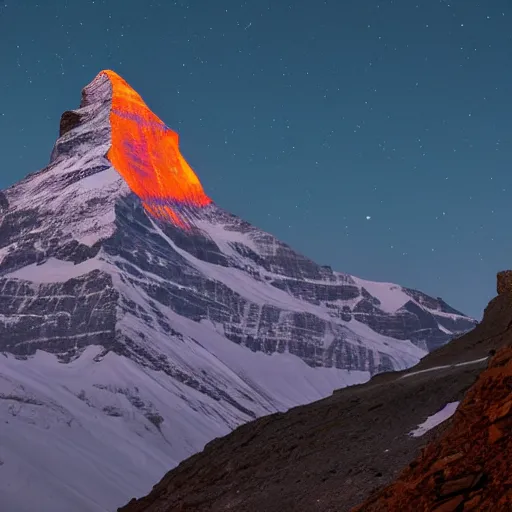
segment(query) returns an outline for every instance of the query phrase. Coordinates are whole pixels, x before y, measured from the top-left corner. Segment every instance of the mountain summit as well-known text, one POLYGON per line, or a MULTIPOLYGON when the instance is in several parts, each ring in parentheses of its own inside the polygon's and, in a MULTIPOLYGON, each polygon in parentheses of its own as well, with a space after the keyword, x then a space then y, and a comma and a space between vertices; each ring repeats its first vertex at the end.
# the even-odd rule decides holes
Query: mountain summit
POLYGON ((144 495, 165 472, 215 438, 252 419, 330 395, 334 389, 367 381, 375 373, 411 367, 430 351, 474 326, 476 322, 450 307, 442 300, 399 285, 368 281, 318 265, 270 235, 220 208, 208 198, 194 173, 178 150, 178 136, 147 108, 140 96, 116 73, 104 70, 83 90, 80 108, 63 113, 49 165, 0 193, 0 351, 0 417, 3 438, 0 447, 0 501, 7 510, 85 512, 112 510, 134 496, 144 495))
POLYGON ((211 199, 206 195, 197 177, 180 153, 178 145, 178 135, 164 124, 146 105, 140 96, 118 75, 112 71, 103 71, 95 80, 109 80, 112 88, 112 101, 110 117, 112 144, 107 156, 113 166, 123 177, 130 188, 141 200, 146 210, 153 216, 170 221, 182 227, 186 226, 186 216, 183 212, 201 208, 211 203, 211 199))

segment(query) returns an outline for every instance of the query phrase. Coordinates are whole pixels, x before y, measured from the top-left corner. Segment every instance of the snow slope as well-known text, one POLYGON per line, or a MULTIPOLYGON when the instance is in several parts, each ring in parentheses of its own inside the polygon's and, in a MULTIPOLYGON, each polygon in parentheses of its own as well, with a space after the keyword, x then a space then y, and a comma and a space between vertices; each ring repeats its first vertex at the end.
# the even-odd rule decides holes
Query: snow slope
POLYGON ((460 402, 456 401, 457 402, 451 402, 445 405, 443 408, 433 415, 428 417, 425 421, 412 431, 409 433, 413 437, 421 437, 426 433, 450 418, 455 412, 460 402))
MULTIPOLYGON (((168 469, 194 453, 214 437, 223 436, 248 418, 211 398, 169 378, 165 373, 142 368, 127 358, 110 353, 98 363, 94 359, 103 348, 91 346, 77 359, 66 365, 59 363, 56 357, 41 351, 26 361, 9 356, 0 357, 0 499, 3 510, 22 512, 70 512, 88 512, 111 511, 131 497, 145 495, 168 469), (158 426, 147 419, 152 413, 166 419, 158 426)), ((251 399, 246 401, 259 415, 286 409, 301 402, 317 400, 327 395, 336 387, 363 382, 369 378, 369 373, 334 369, 319 373, 294 356, 267 356, 237 347, 220 336, 208 337, 212 353, 195 346, 197 370, 216 372, 234 380, 251 399), (256 408, 250 401, 257 400, 256 408)), ((198 325, 197 329, 207 332, 207 326, 198 325)))

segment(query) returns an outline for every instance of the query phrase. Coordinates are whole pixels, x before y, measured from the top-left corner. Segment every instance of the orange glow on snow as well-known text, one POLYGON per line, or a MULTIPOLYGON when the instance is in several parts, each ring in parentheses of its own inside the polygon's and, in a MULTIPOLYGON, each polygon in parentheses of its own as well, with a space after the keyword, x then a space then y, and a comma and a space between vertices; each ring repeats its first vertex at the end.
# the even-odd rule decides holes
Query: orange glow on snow
POLYGON ((109 78, 112 88, 112 104, 110 114, 111 136, 111 147, 107 156, 113 166, 122 176, 132 191, 141 199, 146 210, 152 216, 166 220, 184 228, 189 227, 185 212, 190 207, 200 208, 210 204, 211 200, 205 193, 197 176, 180 153, 177 133, 167 127, 146 105, 140 95, 131 88, 128 83, 113 71, 106 70, 101 72, 109 78))

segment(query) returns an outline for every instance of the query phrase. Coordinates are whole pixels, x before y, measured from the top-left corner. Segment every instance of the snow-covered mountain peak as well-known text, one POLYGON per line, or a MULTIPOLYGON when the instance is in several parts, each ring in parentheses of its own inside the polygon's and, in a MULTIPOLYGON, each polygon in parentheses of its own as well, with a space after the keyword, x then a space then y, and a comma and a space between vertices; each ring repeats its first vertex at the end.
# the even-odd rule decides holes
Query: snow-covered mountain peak
POLYGON ((61 117, 59 137, 54 146, 48 167, 29 176, 5 192, 5 199, 12 209, 36 208, 53 216, 52 223, 55 229, 62 229, 64 235, 73 234, 74 239, 89 247, 113 234, 114 205, 118 199, 133 193, 139 198, 148 215, 188 229, 198 210, 212 203, 203 190, 198 178, 179 151, 177 134, 166 126, 147 106, 139 95, 115 72, 106 70, 99 73, 83 90, 80 108, 64 112, 61 117))
POLYGON ((109 511, 135 493, 145 494, 162 473, 215 437, 252 418, 324 397, 338 387, 363 382, 375 373, 409 367, 434 348, 472 327, 476 323, 438 299, 398 285, 366 281, 317 264, 274 237, 215 205, 204 192, 197 177, 179 152, 178 136, 147 108, 141 97, 115 72, 103 71, 84 89, 80 108, 64 112, 49 165, 0 193, 0 352, 0 374, 8 377, 0 382, 0 418, 9 422, 8 440, 14 451, 0 456, 0 503, 25 503, 18 511, 35 509, 11 483, 23 475, 32 482, 40 460, 56 461, 56 453, 72 453, 72 459, 84 463, 71 473, 39 471, 42 487, 51 489, 49 510, 109 511), (76 486, 82 466, 88 485, 76 486))
POLYGON ((194 212, 212 203, 211 199, 206 195, 198 178, 179 151, 179 136, 152 112, 138 93, 114 71, 104 70, 97 75, 92 82, 83 89, 80 109, 66 112, 61 118, 60 137, 54 149, 52 160, 70 156, 69 149, 75 154, 81 150, 80 145, 69 146, 69 141, 78 138, 84 138, 84 134, 92 124, 103 135, 94 139, 95 148, 123 178, 129 188, 141 201, 149 215, 172 223, 183 228, 191 228, 190 220, 196 217, 194 212))
MULTIPOLYGON (((100 340, 109 339, 108 347, 134 355, 136 346, 155 346, 155 333, 148 337, 141 329, 127 337, 120 325, 132 314, 145 323, 172 314, 183 315, 195 321, 208 321, 227 340, 267 354, 291 352, 312 367, 333 367, 373 372, 411 365, 427 352, 475 323, 440 300, 395 284, 369 282, 316 264, 282 242, 215 205, 204 192, 198 178, 178 151, 178 136, 153 114, 138 94, 115 71, 101 71, 83 91, 80 108, 63 113, 58 138, 48 168, 30 175, 1 194, 0 275, 24 288, 26 280, 36 297, 53 278, 56 290, 69 279, 88 281, 90 274, 112 288, 109 330, 101 333, 100 340), (130 303, 130 314, 122 304, 130 303), (37 273, 46 272, 44 280, 37 273)), ((34 353, 39 346, 54 352, 63 350, 60 342, 53 348, 51 332, 59 332, 59 338, 81 336, 81 342, 66 347, 65 354, 76 353, 77 347, 100 343, 85 323, 78 334, 57 310, 57 320, 50 321, 42 336, 20 334, 24 353, 34 353)), ((22 315, 8 325, 26 322, 22 315)), ((168 333, 157 320, 158 330, 168 333)))

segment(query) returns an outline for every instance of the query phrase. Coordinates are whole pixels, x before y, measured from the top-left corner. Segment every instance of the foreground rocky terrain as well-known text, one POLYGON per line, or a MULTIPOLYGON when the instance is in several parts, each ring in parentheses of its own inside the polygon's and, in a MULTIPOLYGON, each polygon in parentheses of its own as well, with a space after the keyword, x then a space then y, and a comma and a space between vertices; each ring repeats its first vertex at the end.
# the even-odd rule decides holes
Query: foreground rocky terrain
POLYGON ((510 457, 512 450, 512 347, 507 347, 499 350, 490 362, 489 366, 479 377, 478 381, 468 392, 443 435, 437 440, 428 445, 392 485, 377 493, 361 506, 355 508, 352 512, 379 512, 403 510, 429 510, 439 512, 450 512, 474 510, 504 512, 512 511, 512 461, 510 457))
POLYGON ((489 303, 482 322, 472 331, 427 356, 415 367, 403 372, 376 375, 369 383, 336 391, 329 398, 246 424, 225 437, 210 442, 202 452, 183 462, 164 477, 147 497, 132 501, 119 512, 217 511, 234 510, 248 512, 320 511, 324 512, 421 510, 443 512, 473 510, 506 512, 511 509, 512 469, 510 428, 512 424, 512 272, 498 274, 498 296, 489 303), (454 408, 461 402, 452 420, 445 418, 438 426, 420 427, 450 404, 454 408))
MULTIPOLYGON (((376 493, 361 506, 355 508, 352 512, 390 512, 398 510, 430 510, 438 512, 479 511, 507 512, 512 510, 512 414, 512 338, 508 327, 503 333, 505 344, 491 359, 487 369, 481 373, 477 381, 468 391, 449 424, 442 434, 422 451, 420 456, 410 463, 393 484, 376 493)), ((508 299, 504 305, 512 309, 512 271, 499 275, 498 288, 508 299)))

